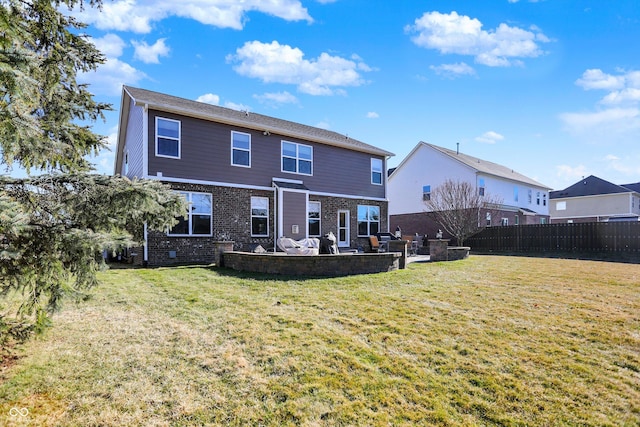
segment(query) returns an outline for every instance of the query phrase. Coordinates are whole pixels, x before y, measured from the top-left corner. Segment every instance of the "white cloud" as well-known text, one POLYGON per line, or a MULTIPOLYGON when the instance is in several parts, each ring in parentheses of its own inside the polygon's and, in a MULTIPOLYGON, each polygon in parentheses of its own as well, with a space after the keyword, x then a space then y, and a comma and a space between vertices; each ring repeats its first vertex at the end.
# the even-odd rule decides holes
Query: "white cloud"
POLYGON ((118 36, 114 34, 110 33, 100 38, 95 38, 91 39, 92 43, 94 44, 99 51, 107 57, 118 57, 122 55, 124 47, 126 46, 126 43, 118 36))
POLYGON ((84 72, 78 74, 78 81, 82 83, 89 83, 91 92, 95 94, 114 96, 119 96, 123 84, 135 85, 141 80, 146 78, 146 74, 126 63, 116 58, 108 58, 106 62, 99 67, 96 71, 84 72))
POLYGON ((503 66, 519 65, 523 63, 517 58, 532 58, 540 56, 544 53, 538 44, 549 42, 548 38, 534 27, 529 31, 502 23, 495 29, 487 31, 482 29, 482 23, 477 19, 458 14, 454 11, 449 14, 445 14, 438 12, 426 12, 411 25, 404 27, 407 33, 414 34, 411 38, 414 43, 421 47, 438 50, 441 54, 456 54, 473 56, 476 62, 489 66, 503 66))
POLYGON ((621 177, 618 179, 627 179, 627 177, 636 181, 638 176, 640 173, 640 163, 638 162, 638 158, 634 158, 628 155, 623 158, 610 154, 605 156, 603 160, 606 165, 607 170, 612 171, 621 177))
POLYGON ((134 55, 134 59, 138 59, 145 63, 159 64, 159 56, 168 56, 170 49, 165 43, 166 39, 162 38, 156 41, 153 45, 148 45, 145 41, 140 42, 132 40, 132 44, 135 50, 134 55))
POLYGON ((566 180, 571 180, 571 181, 583 178, 585 176, 587 176, 587 168, 583 165, 574 166, 566 165, 557 165, 556 170, 557 176, 566 180))
POLYGON ((565 126, 565 130, 576 136, 581 137, 594 142, 614 144, 626 140, 633 142, 640 136, 640 71, 633 71, 617 70, 617 74, 608 74, 599 69, 587 69, 575 83, 586 90, 601 90, 609 92, 598 102, 597 111, 563 113, 559 117, 565 126))
POLYGON ((107 147, 101 150, 98 155, 88 159, 94 166, 96 173, 110 175, 114 172, 115 152, 117 141, 117 127, 115 127, 110 129, 106 139, 107 147))
POLYGON ((223 28, 242 29, 248 19, 246 16, 248 12, 259 12, 274 16, 289 21, 313 21, 307 10, 299 0, 249 0, 239 1, 217 0, 117 0, 102 3, 102 12, 93 7, 87 7, 81 12, 77 6, 74 12, 82 21, 95 26, 100 29, 107 30, 129 31, 139 33, 151 33, 153 23, 172 16, 176 16, 195 20, 203 24, 223 28))
POLYGON ((488 131, 483 134, 482 135, 475 138, 476 141, 489 144, 494 144, 500 141, 504 140, 504 136, 496 132, 492 131, 488 131))
POLYGON ((207 93, 200 96, 196 99, 197 102, 201 102, 214 105, 219 105, 220 101, 220 97, 217 95, 211 93, 207 93))
POLYGON ((584 72, 581 78, 576 81, 577 85, 582 87, 586 90, 599 89, 611 90, 614 89, 619 89, 624 87, 624 76, 614 76, 609 74, 605 74, 601 69, 589 69, 584 72))
POLYGON ((446 77, 450 78, 454 78, 466 75, 475 75, 476 73, 472 67, 462 61, 461 63, 447 64, 443 64, 439 66, 429 66, 436 74, 446 77))
POLYGON ((581 136, 607 143, 613 143, 618 138, 640 131, 640 109, 636 108, 610 108, 599 111, 582 113, 564 113, 560 115, 560 119, 564 122, 566 130, 577 136, 581 136))
POLYGON ((313 95, 330 95, 344 93, 343 87, 363 85, 365 81, 359 72, 370 68, 365 64, 325 53, 321 53, 319 57, 311 60, 304 59, 304 54, 299 48, 295 48, 288 45, 281 45, 276 41, 269 43, 264 43, 257 41, 245 42, 242 47, 237 49, 235 55, 227 55, 227 61, 235 64, 234 69, 238 74, 249 77, 261 79, 264 83, 280 83, 297 85, 297 89, 301 92, 313 95))
POLYGON ((287 91, 283 92, 273 93, 265 93, 261 95, 254 95, 253 97, 258 100, 262 103, 279 104, 298 104, 298 99, 287 91))
POLYGON ((367 118, 371 119, 375 119, 379 118, 379 114, 376 112, 368 112, 366 115, 367 118))
POLYGON ((124 49, 127 45, 120 37, 114 34, 106 34, 104 37, 91 39, 93 43, 106 57, 105 63, 100 65, 96 71, 82 72, 78 73, 78 81, 81 83, 89 83, 91 92, 98 95, 119 96, 122 84, 130 84, 134 85, 147 76, 142 72, 117 58, 123 54, 124 49))
POLYGON ((605 96, 601 101, 604 104, 615 104, 632 103, 636 103, 640 102, 640 89, 632 88, 626 88, 619 91, 614 91, 605 96))
POLYGON ((224 103, 224 107, 239 111, 244 111, 248 112, 251 111, 251 107, 248 106, 243 104, 236 103, 229 101, 224 103))
POLYGON ((640 103, 640 71, 633 71, 627 72, 621 69, 617 75, 608 74, 599 69, 589 69, 584 72, 581 78, 576 81, 576 84, 586 90, 606 90, 610 92, 602 98, 601 103, 607 105, 622 105, 620 104, 634 105, 640 103))

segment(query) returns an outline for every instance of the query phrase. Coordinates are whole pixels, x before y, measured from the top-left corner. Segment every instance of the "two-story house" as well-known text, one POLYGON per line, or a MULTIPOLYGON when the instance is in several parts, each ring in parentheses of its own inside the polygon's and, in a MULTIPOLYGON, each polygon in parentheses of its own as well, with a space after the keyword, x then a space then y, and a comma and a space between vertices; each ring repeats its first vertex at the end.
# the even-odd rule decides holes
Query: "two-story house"
POLYGON ((595 176, 591 175, 562 190, 550 192, 550 211, 552 223, 604 222, 614 221, 640 221, 640 183, 619 185, 610 182, 595 176))
POLYGON ((434 236, 439 227, 429 217, 425 200, 429 198, 431 191, 448 180, 469 182, 481 195, 489 195, 502 201, 502 205, 493 210, 493 214, 487 212, 478 220, 483 222, 483 226, 534 224, 546 223, 549 217, 548 196, 550 188, 505 166, 474 157, 463 153, 458 150, 452 150, 424 142, 420 142, 388 177, 388 194, 391 231, 400 226, 403 233, 434 236))
POLYGON ((115 166, 115 173, 125 176, 159 180, 169 184, 189 202, 189 210, 176 226, 165 232, 144 231, 145 243, 141 256, 150 266, 182 262, 211 262, 213 241, 232 240, 236 250, 250 250, 259 244, 266 249, 274 248, 276 238, 283 236, 297 239, 321 236, 331 231, 337 236, 339 247, 365 247, 368 236, 388 229, 388 204, 386 196, 386 162, 392 153, 335 132, 249 112, 239 111, 136 88, 123 86, 115 166))

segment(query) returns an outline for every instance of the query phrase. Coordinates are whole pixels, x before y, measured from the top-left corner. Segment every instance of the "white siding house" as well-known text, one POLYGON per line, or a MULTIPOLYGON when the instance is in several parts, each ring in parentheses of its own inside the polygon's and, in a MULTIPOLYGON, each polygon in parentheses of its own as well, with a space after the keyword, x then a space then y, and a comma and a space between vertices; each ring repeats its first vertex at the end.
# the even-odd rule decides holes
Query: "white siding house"
POLYGON ((388 177, 388 193, 390 220, 390 229, 400 226, 404 233, 428 234, 433 231, 427 223, 426 216, 427 208, 423 200, 425 194, 434 189, 449 179, 470 182, 478 192, 498 198, 503 201, 500 210, 500 218, 491 218, 491 225, 510 225, 546 223, 549 217, 549 192, 550 188, 507 167, 458 152, 421 141, 388 177))

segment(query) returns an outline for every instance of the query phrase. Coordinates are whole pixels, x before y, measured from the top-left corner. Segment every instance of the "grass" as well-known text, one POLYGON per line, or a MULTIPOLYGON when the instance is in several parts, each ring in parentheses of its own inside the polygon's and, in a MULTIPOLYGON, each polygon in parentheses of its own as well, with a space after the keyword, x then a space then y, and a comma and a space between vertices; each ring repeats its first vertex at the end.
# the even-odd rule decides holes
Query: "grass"
POLYGON ((277 279, 203 267, 115 270, 101 274, 102 283, 90 301, 68 305, 54 318, 54 328, 25 346, 24 357, 0 374, 0 425, 122 426, 265 425, 374 425, 529 426, 533 425, 630 426, 640 425, 640 266, 587 261, 487 256, 475 256, 452 263, 410 264, 405 271, 334 279, 277 279), (10 417, 11 408, 28 408, 28 417, 10 417))

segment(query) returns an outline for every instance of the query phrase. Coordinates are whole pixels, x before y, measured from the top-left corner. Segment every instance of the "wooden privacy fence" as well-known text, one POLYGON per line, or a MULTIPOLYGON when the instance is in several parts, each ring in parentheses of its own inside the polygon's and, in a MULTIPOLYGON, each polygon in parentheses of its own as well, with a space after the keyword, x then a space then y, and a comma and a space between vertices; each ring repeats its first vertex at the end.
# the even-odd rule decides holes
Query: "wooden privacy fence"
POLYGON ((593 223, 570 223, 489 227, 465 241, 465 245, 471 246, 472 250, 483 251, 549 252, 640 252, 640 222, 595 222, 593 223))

